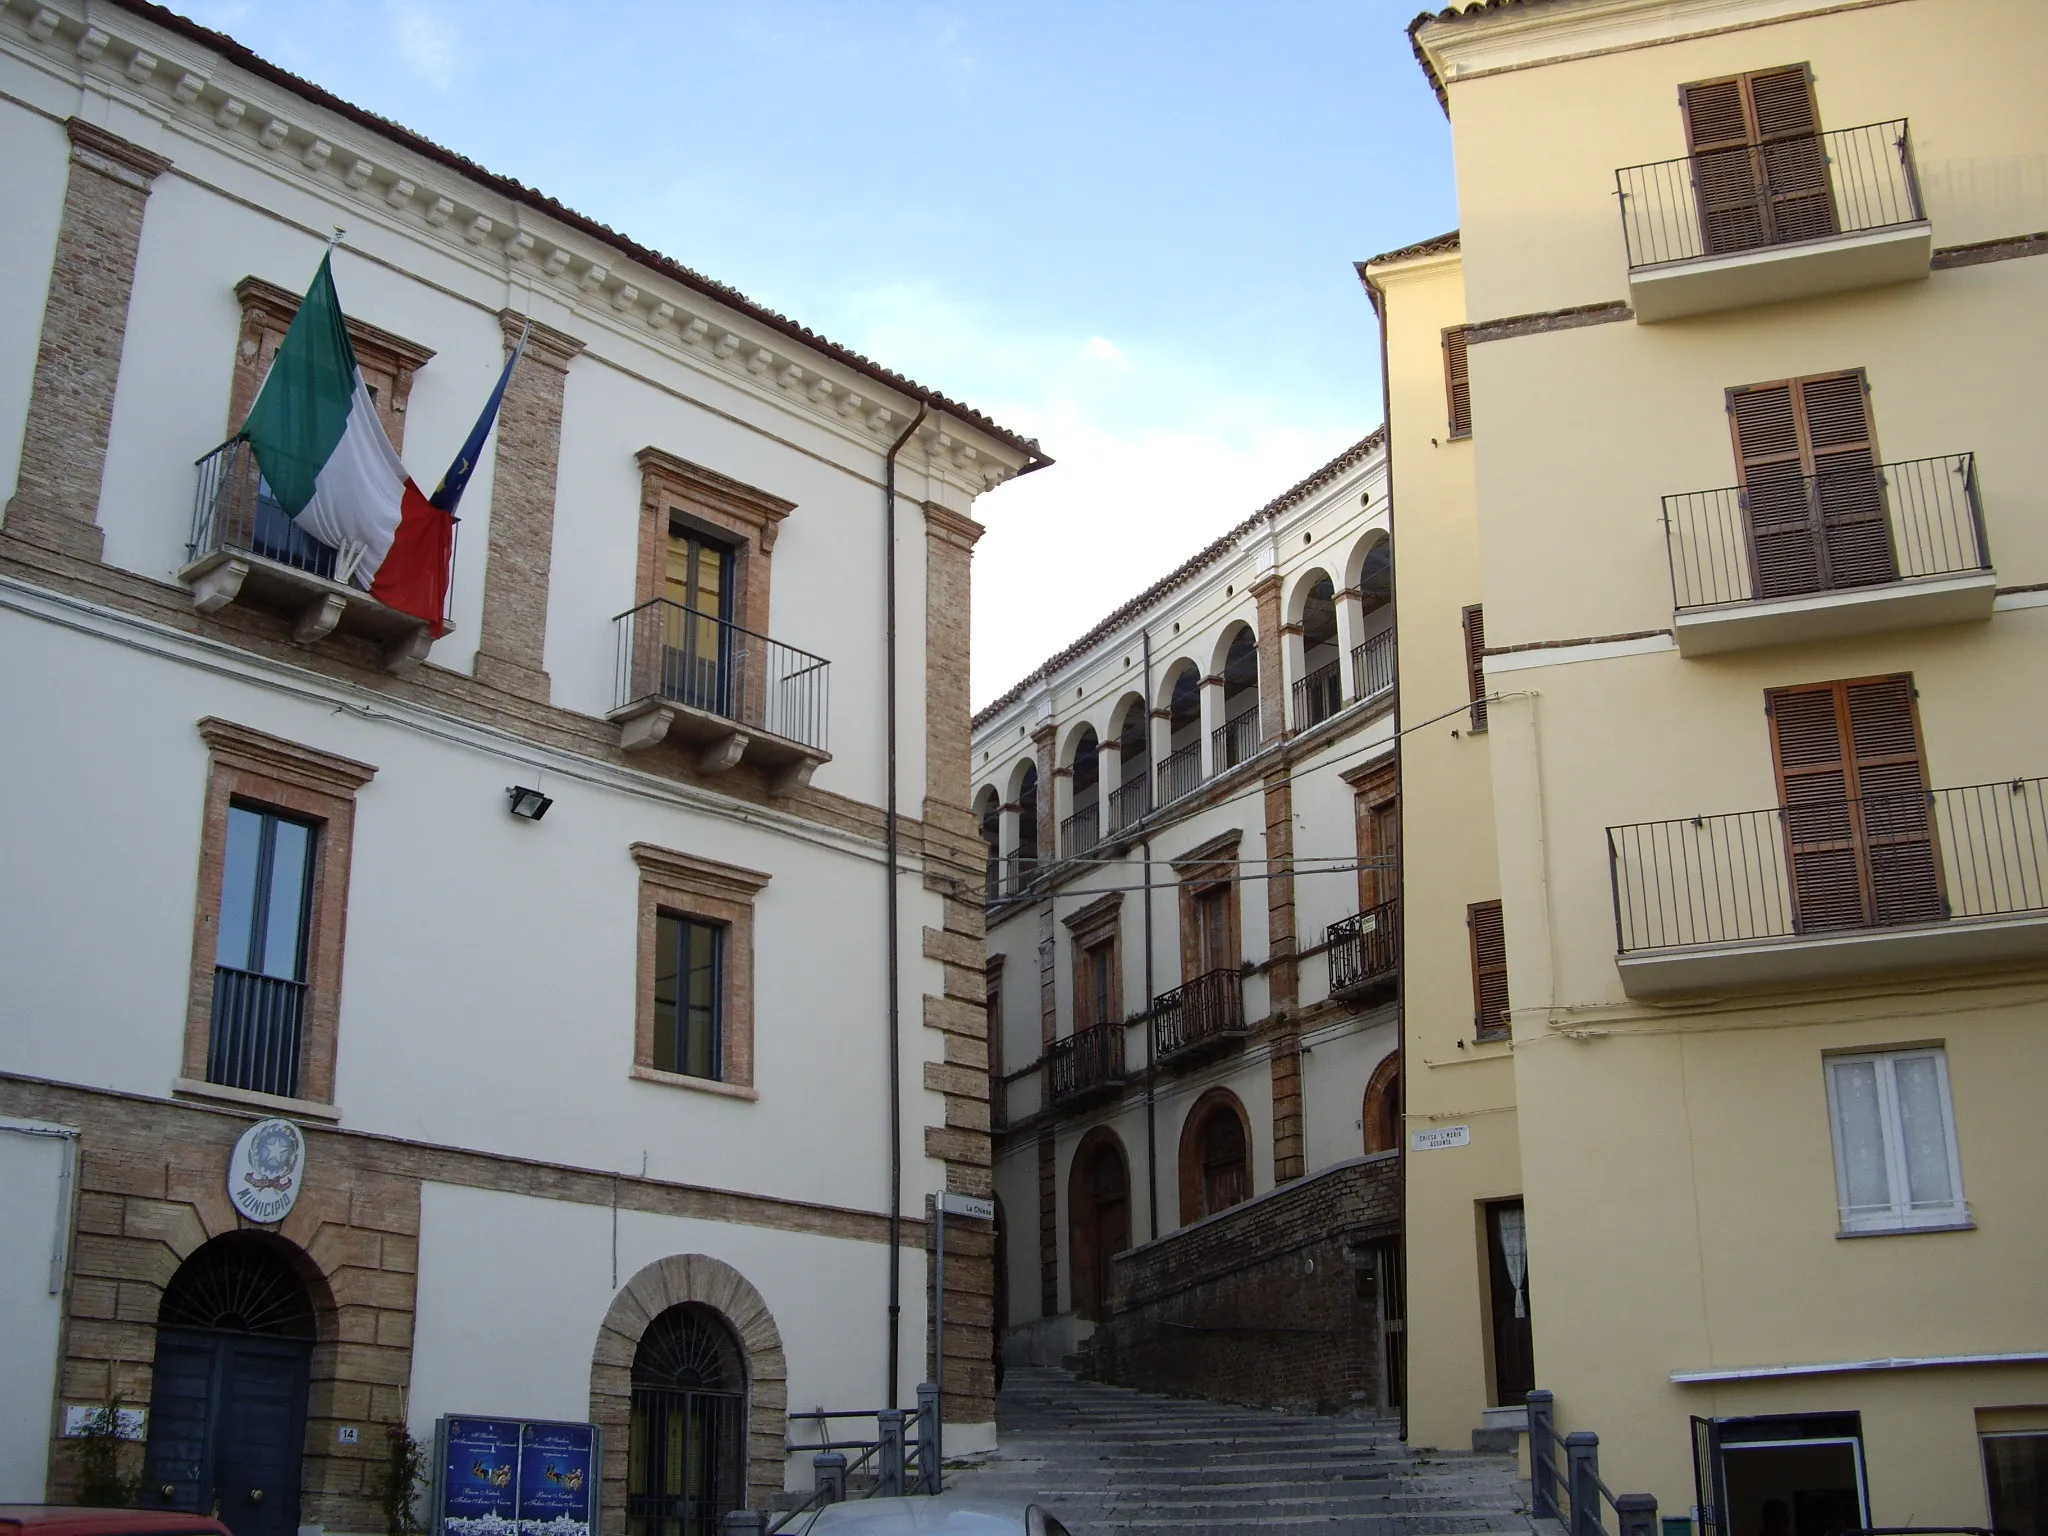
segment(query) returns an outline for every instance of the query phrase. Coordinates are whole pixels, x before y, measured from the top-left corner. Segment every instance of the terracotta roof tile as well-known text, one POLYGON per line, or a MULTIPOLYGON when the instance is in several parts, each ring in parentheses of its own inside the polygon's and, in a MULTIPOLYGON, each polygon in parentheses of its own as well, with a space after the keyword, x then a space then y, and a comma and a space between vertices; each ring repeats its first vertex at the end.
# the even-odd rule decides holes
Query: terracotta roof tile
POLYGON ((1444 86, 1422 49, 1417 34, 1424 25, 1433 21, 1454 21, 1480 12, 1502 10, 1520 6, 1557 3, 1557 0, 1461 0, 1460 4, 1452 5, 1438 11, 1425 11, 1416 16, 1407 29, 1414 54, 1447 114, 1447 94, 1444 86))
POLYGON ((1460 249, 1460 230, 1454 229, 1447 233, 1370 257, 1357 264, 1360 269, 1381 263, 1413 259, 1460 249))

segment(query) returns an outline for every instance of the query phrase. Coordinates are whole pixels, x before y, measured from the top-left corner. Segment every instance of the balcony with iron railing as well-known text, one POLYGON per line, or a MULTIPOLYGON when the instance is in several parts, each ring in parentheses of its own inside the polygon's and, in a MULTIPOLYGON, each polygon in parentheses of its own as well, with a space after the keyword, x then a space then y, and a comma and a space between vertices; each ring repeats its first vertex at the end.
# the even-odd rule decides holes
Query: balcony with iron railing
POLYGON ((1334 716, 1343 708, 1341 666, 1333 660, 1308 672, 1291 685, 1294 726, 1297 731, 1304 731, 1334 716))
POLYGON ((1109 829, 1113 836, 1136 823, 1152 810, 1151 776, 1141 761, 1128 770, 1132 775, 1128 781, 1109 793, 1109 829))
POLYGON ((1090 805, 1077 810, 1073 815, 1062 820, 1060 826, 1060 852, 1062 858, 1075 858, 1091 851, 1100 843, 1100 815, 1098 806, 1090 805))
POLYGON ((2040 777, 1954 788, 1808 800, 1769 809, 1609 827, 1606 832, 1620 977, 1630 997, 1663 997, 1842 980, 1903 971, 1956 969, 2048 957, 2048 806, 2040 777))
POLYGON ((1117 1096, 1127 1081, 1125 1027, 1120 1021, 1081 1028, 1068 1038, 1054 1041, 1045 1053, 1046 1101, 1057 1108, 1072 1109, 1117 1096))
POLYGON ((1255 705, 1230 718, 1212 732, 1212 758, 1215 772, 1220 773, 1248 761, 1258 750, 1260 743, 1260 711, 1255 705))
POLYGON ((1906 119, 1719 149, 1615 172, 1629 268, 1630 304, 1638 321, 1649 322, 1925 278, 1931 270, 1931 227, 1924 212, 1906 119))
POLYGON ((1373 700, 1392 692, 1396 681, 1395 631, 1391 627, 1371 636, 1353 648, 1351 656, 1355 698, 1361 701, 1373 700))
POLYGON ((423 662, 435 637, 427 621, 381 603, 353 579, 365 550, 338 550, 311 537, 284 510, 263 481, 252 447, 237 437, 198 460, 198 481, 185 563, 177 573, 199 613, 215 613, 233 603, 246 603, 290 616, 294 643, 308 647, 335 633, 362 637, 380 646, 385 669, 395 674, 409 673, 423 662))
POLYGON ((229 1087, 290 1098, 297 1098, 308 987, 303 981, 217 965, 211 1011, 206 1081, 229 1087))
POLYGON ((1219 1053, 1248 1036, 1243 1004, 1242 973, 1237 967, 1213 969, 1154 999, 1150 1015, 1155 1059, 1159 1064, 1190 1065, 1219 1053))
POLYGON ((1156 774, 1158 786, 1157 805, 1163 807, 1193 792, 1203 781, 1199 743, 1192 743, 1171 753, 1160 762, 1156 774))
POLYGON ((1973 455, 1961 454, 1879 465, 1847 461, 1804 474, 1797 463, 1754 469, 1746 486, 1665 496, 1663 512, 1678 647, 1687 656, 1990 618, 1998 580, 1990 565, 1973 455))
POLYGON ((1352 999, 1394 984, 1398 959, 1399 898, 1394 898, 1327 926, 1326 937, 1330 997, 1352 999))
POLYGON ((829 663, 818 657, 667 599, 655 599, 616 616, 616 703, 608 718, 620 726, 622 748, 629 751, 647 750, 672 737, 691 748, 699 771, 720 772, 746 761, 768 773, 770 793, 781 795, 803 788, 818 765, 829 760, 826 737, 829 714, 829 663))

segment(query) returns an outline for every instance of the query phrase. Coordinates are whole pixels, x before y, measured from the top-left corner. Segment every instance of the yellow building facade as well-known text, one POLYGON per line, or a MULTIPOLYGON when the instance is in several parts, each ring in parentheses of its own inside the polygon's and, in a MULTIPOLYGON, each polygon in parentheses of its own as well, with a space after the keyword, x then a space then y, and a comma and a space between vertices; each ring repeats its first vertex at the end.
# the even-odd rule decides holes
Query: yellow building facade
POLYGON ((2048 292, 2048 10, 2024 0, 1495 0, 1419 20, 1411 35, 1452 120, 1462 220, 1457 256, 1396 253, 1365 268, 1384 310, 1401 582, 1411 1439, 1454 1445, 1500 1400, 1501 1202, 1527 1201, 1513 1301, 1528 1312, 1535 1384, 1554 1393, 1558 1429, 1598 1432, 1602 1477, 1717 1536, 1801 1536, 1900 1524, 2039 1529, 2048 1470, 2048 1131, 2036 1089, 2048 1071, 2048 716, 2038 703, 2048 648, 2048 292), (1496 866, 1511 1039, 1495 1044, 1467 1017, 1489 993, 1467 912, 1496 866), (1481 604, 1485 733, 1417 723, 1460 697, 1460 613, 1481 604), (1444 365, 1455 353, 1469 389, 1469 442, 1449 435, 1444 365))

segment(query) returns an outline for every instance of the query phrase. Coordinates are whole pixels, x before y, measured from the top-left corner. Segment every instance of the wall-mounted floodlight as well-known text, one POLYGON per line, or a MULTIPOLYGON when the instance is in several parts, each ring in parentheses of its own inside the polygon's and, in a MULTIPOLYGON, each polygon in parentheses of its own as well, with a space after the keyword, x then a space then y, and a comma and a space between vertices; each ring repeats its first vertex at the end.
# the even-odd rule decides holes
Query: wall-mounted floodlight
POLYGON ((514 786, 507 789, 510 811, 514 816, 536 822, 543 818, 552 804, 552 799, 537 789, 514 786))

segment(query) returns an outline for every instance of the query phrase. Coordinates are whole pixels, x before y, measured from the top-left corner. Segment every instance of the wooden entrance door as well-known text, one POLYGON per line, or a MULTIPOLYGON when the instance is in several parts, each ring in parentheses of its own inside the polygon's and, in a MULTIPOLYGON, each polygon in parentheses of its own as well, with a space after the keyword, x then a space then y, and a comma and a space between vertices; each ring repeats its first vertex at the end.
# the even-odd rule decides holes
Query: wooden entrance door
POLYGON ((1071 1211, 1070 1254, 1073 1305, 1078 1316, 1099 1321, 1106 1311, 1114 1290, 1113 1257, 1131 1245, 1129 1181, 1126 1159, 1112 1133, 1099 1132, 1077 1152, 1069 1187, 1071 1211))
POLYGON ((1535 1384, 1530 1313, 1525 1220, 1523 1202, 1518 1199, 1491 1203, 1486 1208, 1495 1391, 1495 1403, 1505 1406, 1523 1404, 1535 1384))
POLYGON ((310 1343, 216 1331, 168 1329, 159 1331, 150 1417, 145 1505, 216 1514, 238 1536, 292 1536, 297 1529, 310 1343))

